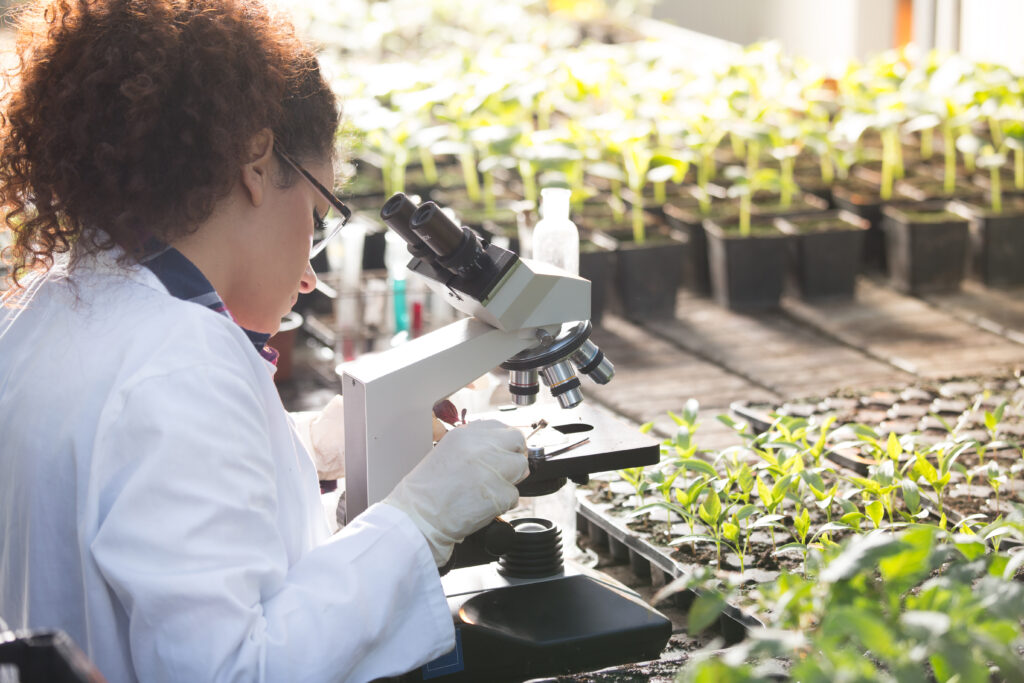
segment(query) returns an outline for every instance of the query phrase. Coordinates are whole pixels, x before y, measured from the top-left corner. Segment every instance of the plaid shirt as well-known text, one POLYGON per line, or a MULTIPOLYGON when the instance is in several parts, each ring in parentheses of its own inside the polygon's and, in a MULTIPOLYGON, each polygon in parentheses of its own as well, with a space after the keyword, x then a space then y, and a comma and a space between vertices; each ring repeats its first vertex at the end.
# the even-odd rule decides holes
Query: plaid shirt
MULTIPOLYGON (((233 320, 232 316, 212 285, 199 269, 178 250, 162 244, 157 251, 143 260, 142 264, 148 267, 174 297, 202 305, 233 320)), ((255 332, 239 326, 244 332, 264 359, 276 365, 279 353, 268 344, 271 334, 255 332)))

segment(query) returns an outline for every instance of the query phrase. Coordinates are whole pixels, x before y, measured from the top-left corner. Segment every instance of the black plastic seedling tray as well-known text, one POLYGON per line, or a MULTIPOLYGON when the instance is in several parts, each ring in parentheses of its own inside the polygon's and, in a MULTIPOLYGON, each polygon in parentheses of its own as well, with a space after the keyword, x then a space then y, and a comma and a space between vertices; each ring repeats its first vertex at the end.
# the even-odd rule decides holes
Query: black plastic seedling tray
MULTIPOLYGON (((689 573, 689 569, 671 557, 669 549, 654 545, 626 526, 625 522, 612 518, 603 511, 602 507, 586 499, 587 491, 581 490, 577 497, 577 529, 587 536, 591 547, 600 550, 605 549, 614 561, 629 564, 633 574, 643 581, 650 581, 655 585, 666 585, 676 579, 689 573)), ((732 605, 727 604, 713 628, 729 645, 742 641, 750 629, 763 627, 763 622, 732 605)), ((685 589, 672 597, 678 607, 686 609, 700 594, 692 589, 685 589)))

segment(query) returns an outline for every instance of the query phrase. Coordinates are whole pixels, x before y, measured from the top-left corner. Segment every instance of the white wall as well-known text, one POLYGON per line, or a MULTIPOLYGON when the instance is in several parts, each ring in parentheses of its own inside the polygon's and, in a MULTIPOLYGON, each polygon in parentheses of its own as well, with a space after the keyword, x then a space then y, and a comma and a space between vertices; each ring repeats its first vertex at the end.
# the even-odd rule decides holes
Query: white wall
POLYGON ((1021 36, 1024 28, 1024 3, 1020 0, 961 0, 960 50, 966 56, 974 59, 1001 63, 1016 67, 1024 67, 1024 40, 1021 36))
POLYGON ((654 8, 654 16, 689 29, 745 45, 759 40, 778 39, 789 54, 807 57, 825 66, 843 65, 851 58, 864 58, 889 48, 893 44, 895 0, 661 0, 654 8))

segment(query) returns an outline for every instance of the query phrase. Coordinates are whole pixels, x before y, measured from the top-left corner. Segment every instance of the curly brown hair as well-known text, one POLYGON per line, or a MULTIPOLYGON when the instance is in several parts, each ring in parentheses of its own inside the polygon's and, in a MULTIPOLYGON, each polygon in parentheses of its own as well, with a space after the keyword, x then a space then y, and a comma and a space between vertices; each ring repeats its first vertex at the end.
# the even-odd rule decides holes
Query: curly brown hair
MULTIPOLYGON (((299 41, 289 21, 276 16, 256 0, 51 0, 32 4, 19 16, 18 67, 6 76, 8 88, 0 115, 0 205, 15 241, 4 256, 11 264, 14 283, 25 270, 51 267, 55 256, 76 244, 93 251, 121 247, 136 256, 151 237, 168 240, 195 229, 231 189, 247 153, 247 143, 258 131, 269 127, 277 145, 299 159, 330 157, 339 117, 338 105, 321 73, 314 52, 299 41)), ((292 181, 286 168, 283 183, 292 181)))

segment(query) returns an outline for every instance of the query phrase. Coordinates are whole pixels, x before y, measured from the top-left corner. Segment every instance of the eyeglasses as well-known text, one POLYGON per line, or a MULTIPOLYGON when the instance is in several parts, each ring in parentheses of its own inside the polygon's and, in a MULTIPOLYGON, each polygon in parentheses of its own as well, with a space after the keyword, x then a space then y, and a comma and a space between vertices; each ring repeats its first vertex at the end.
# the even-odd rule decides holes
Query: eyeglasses
POLYGON ((316 229, 322 232, 323 236, 320 240, 313 244, 308 258, 312 259, 322 251, 330 240, 336 236, 347 223, 351 217, 351 210, 328 189, 319 182, 313 175, 294 160, 287 153, 275 148, 278 155, 297 172, 305 178, 329 203, 343 218, 327 232, 325 217, 321 217, 314 208, 313 215, 316 229))

